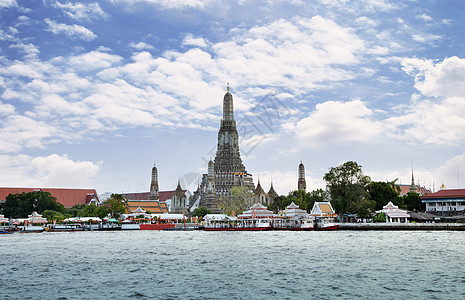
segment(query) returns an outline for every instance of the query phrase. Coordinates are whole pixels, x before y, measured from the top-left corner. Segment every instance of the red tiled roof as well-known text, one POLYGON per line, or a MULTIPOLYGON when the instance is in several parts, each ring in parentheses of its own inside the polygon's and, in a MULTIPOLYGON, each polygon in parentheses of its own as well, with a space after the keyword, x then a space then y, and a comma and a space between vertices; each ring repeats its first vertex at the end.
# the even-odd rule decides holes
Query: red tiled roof
MULTIPOLYGON (((139 193, 123 193, 122 196, 129 201, 132 200, 149 200, 150 192, 141 192, 139 193)), ((164 202, 172 197, 175 191, 175 190, 171 191, 160 191, 159 194, 159 201, 164 202)), ((187 190, 183 190, 184 194, 187 190)))
POLYGON ((49 192, 52 196, 56 198, 59 203, 63 204, 65 208, 70 208, 78 204, 88 204, 94 195, 98 199, 97 193, 95 189, 73 189, 51 188, 15 188, 5 187, 0 189, 0 200, 5 200, 8 195, 11 194, 25 193, 37 191, 49 192))
POLYGON ((421 195, 421 199, 432 199, 451 198, 465 198, 465 189, 443 189, 445 190, 440 190, 435 193, 430 194, 422 196, 421 195))

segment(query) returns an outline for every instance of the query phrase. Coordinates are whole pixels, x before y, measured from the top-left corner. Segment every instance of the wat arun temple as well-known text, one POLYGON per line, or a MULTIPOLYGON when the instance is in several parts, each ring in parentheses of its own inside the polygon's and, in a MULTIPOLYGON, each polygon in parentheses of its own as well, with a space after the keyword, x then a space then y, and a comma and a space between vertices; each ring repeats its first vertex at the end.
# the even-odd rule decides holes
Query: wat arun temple
POLYGON ((218 135, 217 149, 215 159, 208 162, 208 172, 202 176, 202 181, 194 195, 194 199, 200 202, 198 206, 204 206, 216 213, 222 213, 220 199, 227 199, 231 198, 231 190, 233 187, 244 186, 248 189, 255 201, 265 205, 274 201, 278 196, 273 187, 272 182, 268 194, 261 187, 259 179, 256 187, 255 187, 252 176, 246 169, 241 159, 239 147, 239 138, 234 117, 233 98, 228 85, 226 94, 223 99, 223 114, 218 135))

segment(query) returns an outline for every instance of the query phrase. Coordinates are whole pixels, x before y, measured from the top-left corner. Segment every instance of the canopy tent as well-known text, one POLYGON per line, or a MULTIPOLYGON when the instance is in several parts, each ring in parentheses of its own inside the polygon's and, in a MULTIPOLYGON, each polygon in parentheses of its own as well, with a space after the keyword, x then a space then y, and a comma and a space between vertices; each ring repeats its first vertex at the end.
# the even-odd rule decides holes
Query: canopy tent
POLYGON ((5 216, 0 214, 0 223, 8 223, 9 221, 9 219, 4 217, 5 216))
POLYGON ((203 219, 206 221, 213 221, 228 220, 231 218, 226 215, 227 214, 206 214, 203 219))
POLYGON ((25 220, 29 223, 36 224, 45 224, 47 223, 47 219, 42 217, 43 216, 39 214, 35 211, 30 215, 28 215, 28 219, 25 220))
POLYGON ((160 214, 159 217, 162 220, 180 220, 186 218, 185 215, 181 214, 160 214))

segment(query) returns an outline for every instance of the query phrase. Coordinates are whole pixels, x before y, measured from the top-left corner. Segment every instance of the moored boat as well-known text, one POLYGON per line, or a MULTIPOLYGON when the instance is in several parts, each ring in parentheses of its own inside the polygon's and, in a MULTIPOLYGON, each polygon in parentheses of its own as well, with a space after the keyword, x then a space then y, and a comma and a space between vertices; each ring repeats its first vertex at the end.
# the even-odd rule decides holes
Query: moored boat
POLYGON ((40 226, 22 226, 24 227, 19 227, 19 230, 16 232, 23 233, 40 233, 44 231, 45 229, 44 227, 40 226))
POLYGON ((79 224, 50 224, 46 229, 46 231, 51 232, 68 232, 83 231, 84 229, 83 225, 79 224))
POLYGON ((339 224, 335 223, 333 218, 317 218, 316 226, 316 230, 321 231, 337 230, 339 228, 339 224))
POLYGON ((203 229, 205 231, 261 231, 272 230, 271 222, 267 219, 243 219, 229 218, 231 219, 217 220, 212 220, 205 222, 203 229))

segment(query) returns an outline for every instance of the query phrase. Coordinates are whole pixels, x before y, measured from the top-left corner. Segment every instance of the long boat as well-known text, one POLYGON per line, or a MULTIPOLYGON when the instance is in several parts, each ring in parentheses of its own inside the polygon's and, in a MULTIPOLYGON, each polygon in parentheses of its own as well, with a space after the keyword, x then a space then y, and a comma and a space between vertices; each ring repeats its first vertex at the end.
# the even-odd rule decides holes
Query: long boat
POLYGON ((269 219, 231 219, 229 220, 217 220, 219 221, 214 220, 206 222, 203 228, 204 231, 263 231, 272 230, 273 228, 269 219))
POLYGON ((49 225, 45 230, 49 232, 68 232, 83 231, 84 229, 84 227, 80 224, 52 224, 54 225, 49 225))
POLYGON ((22 226, 24 227, 19 227, 18 233, 40 233, 44 231, 45 229, 44 227, 40 226, 22 226))

